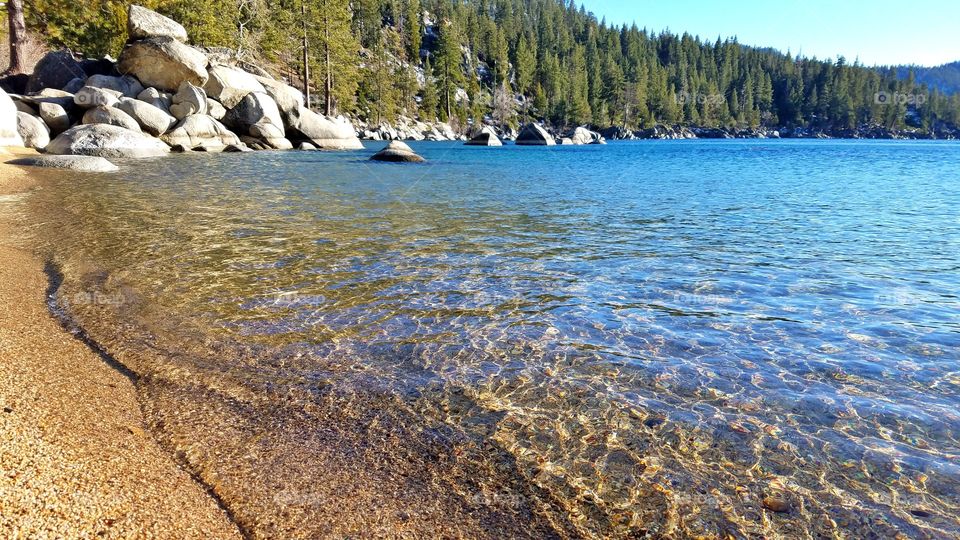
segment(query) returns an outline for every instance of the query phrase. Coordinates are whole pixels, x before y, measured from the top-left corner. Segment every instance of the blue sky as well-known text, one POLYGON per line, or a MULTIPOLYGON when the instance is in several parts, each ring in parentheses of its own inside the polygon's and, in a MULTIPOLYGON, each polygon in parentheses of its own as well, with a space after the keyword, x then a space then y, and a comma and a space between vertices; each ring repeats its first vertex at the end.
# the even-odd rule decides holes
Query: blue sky
POLYGON ((658 31, 668 28, 675 33, 687 32, 712 40, 719 36, 735 36, 744 44, 766 46, 823 59, 843 55, 851 62, 857 57, 866 65, 915 64, 930 66, 960 60, 960 0, 726 0, 576 0, 600 18, 605 16, 608 22, 618 24, 636 22, 639 26, 658 31))

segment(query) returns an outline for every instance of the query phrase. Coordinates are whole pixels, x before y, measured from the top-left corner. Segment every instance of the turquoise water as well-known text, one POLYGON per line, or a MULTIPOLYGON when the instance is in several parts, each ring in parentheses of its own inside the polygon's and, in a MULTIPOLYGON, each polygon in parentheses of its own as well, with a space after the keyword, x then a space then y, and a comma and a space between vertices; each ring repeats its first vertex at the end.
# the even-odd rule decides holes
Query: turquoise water
POLYGON ((32 198, 37 233, 64 277, 56 302, 72 321, 135 372, 154 434, 218 494, 246 530, 257 536, 410 535, 573 537, 694 536, 960 537, 960 144, 931 142, 751 141, 654 141, 565 148, 479 148, 450 143, 411 143, 429 162, 421 166, 366 162, 379 144, 357 153, 291 152, 184 156, 125 163, 121 174, 54 179, 32 198))

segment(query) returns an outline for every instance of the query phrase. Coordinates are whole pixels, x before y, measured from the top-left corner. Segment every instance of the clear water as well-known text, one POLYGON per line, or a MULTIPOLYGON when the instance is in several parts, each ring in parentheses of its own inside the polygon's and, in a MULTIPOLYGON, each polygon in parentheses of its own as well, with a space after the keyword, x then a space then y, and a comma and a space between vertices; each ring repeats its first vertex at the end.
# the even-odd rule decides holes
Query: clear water
POLYGON ((249 534, 265 537, 367 536, 568 537, 685 536, 731 537, 958 538, 960 528, 960 144, 926 142, 776 141, 675 141, 567 148, 480 148, 441 143, 412 144, 429 162, 423 166, 367 163, 371 152, 192 155, 125 163, 121 174, 52 177, 31 199, 32 232, 64 275, 55 301, 76 324, 138 375, 144 409, 158 438, 217 493, 249 534))

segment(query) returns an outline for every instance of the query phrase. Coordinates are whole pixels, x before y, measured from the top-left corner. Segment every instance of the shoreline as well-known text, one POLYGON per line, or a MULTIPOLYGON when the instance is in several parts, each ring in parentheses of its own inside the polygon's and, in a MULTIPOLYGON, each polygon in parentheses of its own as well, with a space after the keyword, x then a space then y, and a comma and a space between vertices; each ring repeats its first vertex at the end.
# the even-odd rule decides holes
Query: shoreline
MULTIPOLYGON (((240 531, 214 497, 162 449, 146 428, 134 381, 65 329, 49 310, 45 299, 53 285, 40 259, 26 249, 10 245, 14 230, 7 208, 0 207, 0 302, 5 306, 0 318, 0 473, 0 536, 16 538, 44 536, 71 537, 85 532, 106 537, 243 538, 240 531)), ((36 177, 20 167, 0 163, 0 197, 16 197, 40 185, 36 177)), ((0 154, 3 161, 35 152, 3 149, 0 154)))

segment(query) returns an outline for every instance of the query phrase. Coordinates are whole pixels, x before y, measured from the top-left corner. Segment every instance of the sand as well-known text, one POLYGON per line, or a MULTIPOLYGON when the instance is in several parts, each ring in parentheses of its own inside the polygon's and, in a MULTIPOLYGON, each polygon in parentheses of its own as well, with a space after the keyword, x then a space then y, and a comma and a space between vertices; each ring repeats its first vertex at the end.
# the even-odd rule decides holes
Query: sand
MULTIPOLYGON (((48 282, 43 265, 31 252, 11 246, 11 224, 5 220, 3 206, 11 203, 0 200, 0 538, 241 538, 241 533, 215 499, 168 455, 147 432, 136 395, 135 382, 61 327, 44 304, 48 282)), ((30 189, 35 181, 23 168, 1 164, 11 158, 11 151, 0 149, 0 197, 30 189)))

